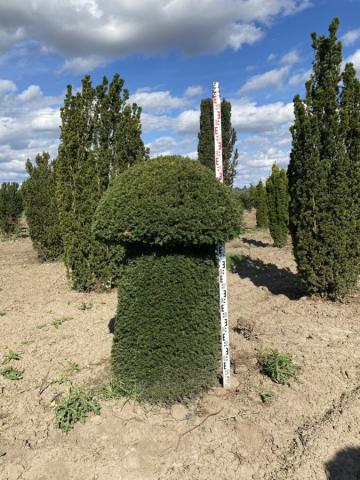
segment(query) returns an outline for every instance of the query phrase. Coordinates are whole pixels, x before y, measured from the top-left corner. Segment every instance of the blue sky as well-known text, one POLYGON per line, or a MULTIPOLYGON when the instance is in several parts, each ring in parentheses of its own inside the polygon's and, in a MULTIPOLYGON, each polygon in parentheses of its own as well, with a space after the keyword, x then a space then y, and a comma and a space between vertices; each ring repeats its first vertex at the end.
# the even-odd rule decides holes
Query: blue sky
POLYGON ((34 159, 37 152, 48 151, 56 157, 59 134, 59 112, 67 83, 78 89, 83 74, 90 73, 95 85, 106 74, 110 79, 116 71, 124 78, 132 99, 142 106, 143 139, 153 154, 181 153, 196 158, 200 99, 211 95, 212 81, 219 80, 222 96, 231 101, 233 108, 233 124, 238 133, 239 166, 235 184, 242 186, 266 177, 274 161, 287 166, 291 140, 288 130, 293 118, 292 99, 296 93, 302 93, 312 62, 310 32, 326 33, 329 23, 334 16, 340 16, 340 32, 344 47, 344 59, 353 61, 360 75, 360 0, 196 0, 59 0, 0 0, 0 181, 22 181, 25 177, 24 165, 27 158, 34 159))

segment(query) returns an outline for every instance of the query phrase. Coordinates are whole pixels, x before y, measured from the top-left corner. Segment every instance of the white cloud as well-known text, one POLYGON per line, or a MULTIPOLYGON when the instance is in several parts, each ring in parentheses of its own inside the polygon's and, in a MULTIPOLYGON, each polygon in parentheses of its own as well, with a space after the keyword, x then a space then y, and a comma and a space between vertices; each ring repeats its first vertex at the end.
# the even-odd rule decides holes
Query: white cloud
POLYGON ((349 31, 340 38, 344 46, 349 46, 354 44, 360 37, 360 28, 352 30, 349 31))
POLYGON ((202 86, 190 86, 185 90, 184 94, 185 96, 190 97, 199 96, 203 94, 204 92, 204 90, 202 86))
POLYGON ((43 151, 49 151, 52 156, 56 155, 57 146, 59 135, 60 116, 59 109, 60 98, 42 95, 40 88, 36 85, 31 85, 18 95, 15 93, 17 89, 15 84, 5 84, 7 94, 0 97, 0 182, 10 180, 21 180, 25 175, 25 162, 27 158, 34 158, 37 153, 43 151))
POLYGON ((360 76, 360 49, 359 49, 356 51, 345 60, 345 63, 353 63, 354 66, 357 71, 358 76, 360 76))
POLYGON ((198 132, 199 128, 199 124, 200 116, 199 110, 187 110, 183 112, 176 118, 174 128, 177 132, 184 133, 194 133, 198 132))
POLYGON ((66 59, 64 63, 60 69, 60 72, 72 71, 76 73, 85 73, 90 72, 96 68, 105 65, 106 61, 105 59, 98 55, 91 55, 82 57, 79 56, 67 59, 66 59))
POLYGON ((288 82, 289 86, 293 87, 294 86, 301 84, 305 84, 306 81, 309 80, 312 70, 310 69, 308 70, 300 70, 291 75, 288 82))
POLYGON ((166 111, 183 107, 187 104, 188 100, 180 97, 173 97, 169 91, 150 91, 138 90, 130 97, 130 102, 134 102, 141 106, 144 112, 161 113, 166 111))
POLYGON ((284 79, 288 74, 289 70, 289 66, 285 66, 279 69, 273 69, 264 73, 252 76, 241 88, 239 92, 244 93, 262 89, 268 87, 274 87, 276 88, 281 87, 284 79))
POLYGON ((21 101, 28 102, 26 101, 31 101, 41 96, 42 94, 41 88, 37 85, 31 85, 17 96, 21 101))
POLYGON ((277 102, 269 104, 260 105, 245 99, 236 100, 231 100, 232 106, 232 123, 237 130, 241 132, 264 132, 272 130, 282 124, 289 125, 293 118, 293 103, 284 104, 283 102, 277 102))
POLYGON ((175 48, 189 54, 204 52, 217 52, 229 47, 236 50, 245 44, 252 44, 262 38, 265 33, 264 29, 279 17, 294 14, 310 6, 310 0, 221 0, 199 0, 195 3, 191 0, 109 0, 42 0, 28 2, 21 0, 12 0, 0 2, 0 48, 4 48, 21 39, 30 38, 41 41, 48 48, 64 55, 67 59, 62 69, 89 70, 107 59, 134 53, 155 53, 175 48))
POLYGON ((280 63, 284 65, 293 65, 299 62, 300 60, 300 58, 298 53, 296 50, 292 50, 290 51, 281 57, 283 58, 280 59, 280 63))
POLYGON ((17 86, 16 85, 13 81, 4 79, 0 79, 0 95, 2 95, 8 93, 14 92, 17 90, 17 86))

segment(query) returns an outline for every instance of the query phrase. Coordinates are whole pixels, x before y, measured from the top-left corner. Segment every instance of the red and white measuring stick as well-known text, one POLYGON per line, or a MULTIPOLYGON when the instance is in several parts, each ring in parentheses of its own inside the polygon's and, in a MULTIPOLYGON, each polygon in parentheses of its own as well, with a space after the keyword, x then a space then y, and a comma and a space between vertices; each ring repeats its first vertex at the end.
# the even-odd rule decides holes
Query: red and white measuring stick
MULTIPOLYGON (((228 305, 227 298, 227 286, 226 263, 226 257, 225 244, 217 245, 217 250, 219 269, 220 308, 221 326, 222 367, 223 369, 223 388, 230 388, 230 356, 229 333, 228 305)), ((215 171, 216 177, 222 184, 223 180, 222 138, 221 119, 221 108, 219 86, 219 82, 213 82, 213 105, 214 127, 215 159, 215 171)))

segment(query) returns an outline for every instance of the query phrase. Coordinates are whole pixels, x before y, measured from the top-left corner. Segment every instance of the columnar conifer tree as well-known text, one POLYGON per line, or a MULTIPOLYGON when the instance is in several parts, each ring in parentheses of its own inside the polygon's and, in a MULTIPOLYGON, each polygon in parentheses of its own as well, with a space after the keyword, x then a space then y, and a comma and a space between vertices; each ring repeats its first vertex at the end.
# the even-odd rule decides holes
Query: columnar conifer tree
MULTIPOLYGON (((232 187, 236 172, 238 161, 238 151, 234 148, 237 138, 236 132, 231 123, 231 103, 223 98, 221 103, 223 160, 223 167, 224 183, 232 187)), ((213 103, 211 98, 201 100, 200 111, 200 130, 198 136, 198 160, 204 165, 215 171, 213 120, 213 103)))
POLYGON ((15 233, 19 225, 19 220, 23 209, 22 202, 22 196, 19 188, 19 184, 15 182, 6 182, 1 185, 0 192, 0 229, 2 233, 7 235, 15 233))
POLYGON ((90 76, 83 77, 81 92, 74 94, 69 85, 61 113, 62 124, 57 169, 57 200, 64 244, 64 257, 66 266, 74 288, 80 290, 88 290, 95 287, 107 288, 115 282, 123 255, 123 249, 118 245, 105 244, 95 241, 91 231, 91 222, 100 198, 115 176, 133 163, 148 158, 141 138, 140 109, 135 105, 126 105, 130 94, 123 88, 124 82, 116 73, 111 83, 105 78, 99 86, 93 89, 90 76))
POLYGON ((266 191, 262 181, 260 180, 256 187, 256 197, 255 201, 256 211, 256 226, 259 228, 268 228, 268 211, 267 206, 266 191))
POLYGON ((295 120, 291 130, 293 141, 288 174, 290 198, 290 228, 293 240, 294 253, 300 275, 308 292, 317 293, 328 298, 335 299, 340 298, 356 285, 359 269, 359 163, 359 88, 352 65, 346 67, 344 75, 341 75, 342 47, 336 36, 339 21, 336 17, 330 24, 328 37, 312 34, 312 45, 315 55, 312 75, 306 85, 306 95, 304 101, 297 95, 294 100, 295 120), (339 86, 342 79, 344 83, 344 88, 341 94, 339 86))
POLYGON ((272 172, 266 183, 266 193, 268 212, 269 228, 275 247, 282 247, 287 243, 288 227, 288 186, 286 170, 281 168, 281 171, 275 163, 272 168, 272 172))
POLYGON ((59 258, 63 252, 63 245, 55 196, 55 161, 50 162, 50 155, 46 151, 36 156, 34 166, 29 159, 26 163, 26 167, 29 177, 24 183, 22 188, 25 212, 31 238, 34 246, 40 258, 46 261, 55 260, 59 258))

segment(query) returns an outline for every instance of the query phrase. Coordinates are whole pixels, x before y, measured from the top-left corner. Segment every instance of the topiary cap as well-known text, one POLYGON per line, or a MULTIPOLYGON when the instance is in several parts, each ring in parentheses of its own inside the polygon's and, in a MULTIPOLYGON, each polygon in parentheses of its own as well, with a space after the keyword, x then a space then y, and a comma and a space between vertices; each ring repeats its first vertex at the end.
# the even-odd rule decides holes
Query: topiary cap
POLYGON ((230 188, 220 183, 208 168, 191 159, 177 156, 163 156, 134 166, 117 177, 111 187, 105 192, 96 211, 93 227, 96 237, 106 242, 117 242, 127 244, 136 244, 141 243, 155 246, 180 245, 186 246, 195 245, 214 245, 227 241, 240 233, 241 210, 238 201, 230 188))

